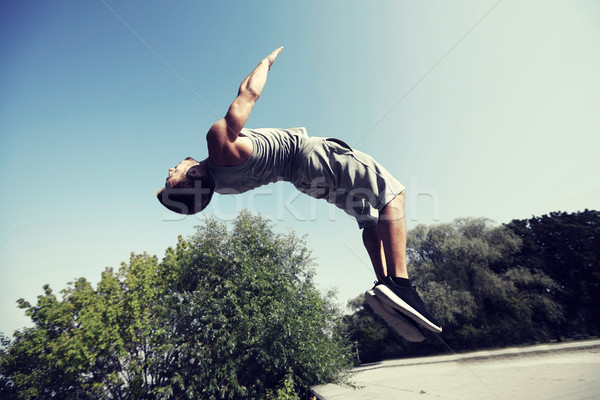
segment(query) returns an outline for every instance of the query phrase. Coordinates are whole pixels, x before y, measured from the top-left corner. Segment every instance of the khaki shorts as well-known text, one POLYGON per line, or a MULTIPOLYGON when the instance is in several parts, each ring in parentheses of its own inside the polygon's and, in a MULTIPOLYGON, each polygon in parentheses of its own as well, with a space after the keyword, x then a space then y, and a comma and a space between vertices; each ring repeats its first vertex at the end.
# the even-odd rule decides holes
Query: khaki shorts
POLYGON ((404 191, 406 187, 397 180, 382 166, 370 156, 352 148, 339 139, 313 138, 320 141, 305 158, 304 168, 300 173, 300 179, 293 183, 298 190, 315 198, 324 199, 356 218, 360 229, 377 225, 379 212, 392 200, 404 191))

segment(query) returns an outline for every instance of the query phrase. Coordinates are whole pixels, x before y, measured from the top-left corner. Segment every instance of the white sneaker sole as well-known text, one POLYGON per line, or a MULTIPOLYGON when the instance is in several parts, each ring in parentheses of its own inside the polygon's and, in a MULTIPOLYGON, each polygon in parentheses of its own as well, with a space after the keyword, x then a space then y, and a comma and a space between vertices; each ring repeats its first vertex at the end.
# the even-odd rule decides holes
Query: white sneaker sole
POLYGON ((413 342, 422 342, 425 338, 421 331, 416 327, 412 325, 409 321, 393 308, 388 306, 377 298, 374 290, 370 290, 364 293, 366 301, 369 305, 379 316, 383 318, 388 325, 396 332, 407 340, 413 342))
POLYGON ((422 315, 399 297, 390 289, 385 285, 381 284, 376 286, 373 290, 377 296, 377 298, 390 307, 394 308, 413 320, 420 325, 427 329, 437 333, 442 333, 442 328, 434 324, 422 315))

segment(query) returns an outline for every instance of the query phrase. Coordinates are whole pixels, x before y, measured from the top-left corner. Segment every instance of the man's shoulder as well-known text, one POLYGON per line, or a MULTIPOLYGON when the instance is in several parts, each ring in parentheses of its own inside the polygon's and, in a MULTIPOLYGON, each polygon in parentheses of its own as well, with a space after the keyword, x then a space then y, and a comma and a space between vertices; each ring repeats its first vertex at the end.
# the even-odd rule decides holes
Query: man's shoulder
POLYGON ((271 136, 276 137, 280 136, 282 137, 293 136, 308 137, 307 129, 304 127, 282 128, 275 128, 269 127, 267 128, 243 128, 240 134, 243 134, 247 136, 271 136))
POLYGON ((214 143, 211 145, 209 141, 208 150, 209 155, 208 158, 213 165, 218 166, 235 166, 240 164, 247 160, 251 155, 253 151, 253 145, 251 139, 245 136, 238 136, 235 141, 231 142, 227 141, 214 143))

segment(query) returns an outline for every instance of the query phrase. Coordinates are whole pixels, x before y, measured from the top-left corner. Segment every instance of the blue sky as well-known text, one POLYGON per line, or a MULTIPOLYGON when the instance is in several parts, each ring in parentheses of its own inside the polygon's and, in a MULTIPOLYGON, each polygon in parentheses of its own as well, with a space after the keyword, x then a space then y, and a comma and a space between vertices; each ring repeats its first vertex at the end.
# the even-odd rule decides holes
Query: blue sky
MULTIPOLYGON (((14 302, 21 296, 33 302, 47 282, 57 291, 80 275, 96 282, 105 266, 118 267, 133 251, 161 255, 178 237, 191 235, 202 217, 177 218, 161 208, 152 194, 165 180, 168 168, 187 156, 206 158, 204 134, 209 126, 224 114, 241 81, 263 56, 282 44, 286 48, 272 69, 266 88, 249 121, 247 127, 283 127, 306 126, 310 135, 338 137, 375 157, 407 186, 408 226, 447 222, 459 217, 484 216, 501 223, 555 211, 576 211, 600 208, 599 158, 600 128, 600 4, 596 1, 352 1, 258 2, 60 1, 6 0, 0 4, 0 126, 0 276, 0 332, 10 333, 28 322, 14 302)), ((242 196, 217 196, 206 213, 225 220, 233 218, 238 208, 250 208, 271 219, 279 230, 291 228, 306 236, 318 264, 316 280, 322 288, 337 287, 341 304, 370 287, 373 277, 355 222, 341 212, 298 194, 289 184, 277 183, 242 196)))

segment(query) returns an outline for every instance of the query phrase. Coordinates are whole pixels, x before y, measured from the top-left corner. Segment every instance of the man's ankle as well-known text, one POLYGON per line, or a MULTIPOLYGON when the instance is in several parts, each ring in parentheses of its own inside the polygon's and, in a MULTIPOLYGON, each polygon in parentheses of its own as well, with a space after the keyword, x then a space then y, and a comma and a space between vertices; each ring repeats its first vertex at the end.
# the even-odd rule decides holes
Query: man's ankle
POLYGON ((390 276, 390 278, 395 285, 402 287, 411 287, 411 282, 409 278, 396 277, 390 276))

